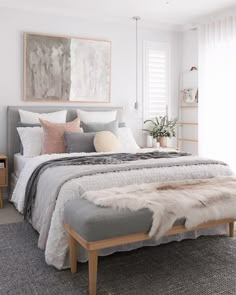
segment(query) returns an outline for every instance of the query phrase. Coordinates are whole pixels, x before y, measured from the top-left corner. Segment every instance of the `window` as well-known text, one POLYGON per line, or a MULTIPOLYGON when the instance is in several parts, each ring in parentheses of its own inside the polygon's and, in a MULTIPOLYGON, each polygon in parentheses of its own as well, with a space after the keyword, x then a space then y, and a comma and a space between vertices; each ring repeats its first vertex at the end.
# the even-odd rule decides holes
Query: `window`
POLYGON ((143 111, 144 119, 152 118, 158 116, 162 116, 166 115, 169 101, 169 71, 170 61, 169 45, 166 43, 156 42, 144 41, 144 86, 144 107, 143 111))

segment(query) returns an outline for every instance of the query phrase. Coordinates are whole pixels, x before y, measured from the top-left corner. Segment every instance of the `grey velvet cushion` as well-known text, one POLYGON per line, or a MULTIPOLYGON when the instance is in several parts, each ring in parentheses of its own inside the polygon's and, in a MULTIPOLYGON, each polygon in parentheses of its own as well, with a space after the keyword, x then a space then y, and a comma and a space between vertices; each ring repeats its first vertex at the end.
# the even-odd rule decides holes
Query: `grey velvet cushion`
MULTIPOLYGON (((17 122, 17 127, 39 127, 42 125, 38 124, 34 124, 24 123, 19 122, 18 124, 17 122)), ((20 152, 22 156, 23 154, 23 146, 20 138, 19 136, 20 143, 20 152)), ((18 136, 20 135, 18 134, 17 132, 18 136)))
POLYGON ((109 131, 116 135, 118 134, 118 121, 117 120, 107 123, 90 123, 86 124, 83 122, 81 122, 81 127, 82 127, 84 132, 94 132, 109 131))
POLYGON ((88 153, 92 152, 96 152, 93 142, 94 140, 95 133, 89 133, 71 132, 65 132, 64 135, 64 140, 67 154, 68 153, 81 152, 86 152, 88 153))

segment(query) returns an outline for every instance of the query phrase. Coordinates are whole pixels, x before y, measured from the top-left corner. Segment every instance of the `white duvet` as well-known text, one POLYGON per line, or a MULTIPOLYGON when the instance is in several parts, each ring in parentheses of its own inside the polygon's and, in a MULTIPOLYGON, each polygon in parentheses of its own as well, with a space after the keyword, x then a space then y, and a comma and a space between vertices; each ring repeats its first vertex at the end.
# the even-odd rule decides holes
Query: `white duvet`
MULTIPOLYGON (((38 183, 35 205, 32 214, 32 225, 39 233, 39 247, 45 249, 45 258, 47 263, 61 269, 68 266, 67 257, 68 251, 67 236, 64 230, 63 225, 64 208, 67 201, 81 197, 81 195, 84 191, 99 190, 106 188, 117 186, 123 186, 135 183, 145 183, 159 181, 175 180, 197 178, 205 178, 217 176, 226 176, 231 175, 231 171, 227 166, 215 165, 200 165, 172 167, 153 168, 147 169, 107 173, 105 177, 101 174, 76 178, 65 183, 61 188, 55 205, 52 213, 47 213, 47 208, 51 206, 50 201, 50 196, 47 196, 44 178, 47 179, 48 186, 50 183, 47 178, 54 177, 57 167, 47 169, 41 176, 38 183), (45 226, 47 222, 49 226, 45 226)), ((81 153, 77 154, 43 155, 33 158, 26 164, 20 176, 12 196, 12 200, 19 211, 23 213, 24 205, 25 192, 28 180, 36 167, 46 161, 57 158, 90 155, 95 155, 90 153, 90 154, 81 153)), ((104 250, 99 254, 105 255, 122 250, 129 250, 146 245, 154 245, 175 240, 180 240, 184 238, 195 238, 201 234, 214 234, 225 233, 224 229, 214 229, 185 234, 180 236, 170 237, 166 237, 157 241, 148 241, 104 250)), ((81 261, 87 261, 86 252, 80 251, 78 258, 81 261)), ((85 169, 82 165, 77 169, 85 169)), ((160 159, 163 161, 168 161, 168 159, 160 159)))

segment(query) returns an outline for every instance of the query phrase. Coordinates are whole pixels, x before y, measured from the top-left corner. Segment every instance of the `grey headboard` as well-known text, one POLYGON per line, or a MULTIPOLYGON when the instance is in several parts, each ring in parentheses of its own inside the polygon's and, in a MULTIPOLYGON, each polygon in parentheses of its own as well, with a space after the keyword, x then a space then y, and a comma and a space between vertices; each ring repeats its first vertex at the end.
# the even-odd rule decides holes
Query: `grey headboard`
POLYGON ((14 154, 20 152, 19 137, 16 128, 18 123, 20 122, 20 118, 18 110, 21 109, 33 112, 42 113, 47 113, 54 112, 67 109, 67 122, 74 120, 77 116, 76 113, 76 109, 79 109, 87 111, 106 111, 117 110, 117 119, 122 122, 122 115, 123 107, 94 107, 87 106, 79 107, 47 106, 8 106, 7 111, 7 149, 9 160, 9 173, 13 172, 13 158, 14 154))

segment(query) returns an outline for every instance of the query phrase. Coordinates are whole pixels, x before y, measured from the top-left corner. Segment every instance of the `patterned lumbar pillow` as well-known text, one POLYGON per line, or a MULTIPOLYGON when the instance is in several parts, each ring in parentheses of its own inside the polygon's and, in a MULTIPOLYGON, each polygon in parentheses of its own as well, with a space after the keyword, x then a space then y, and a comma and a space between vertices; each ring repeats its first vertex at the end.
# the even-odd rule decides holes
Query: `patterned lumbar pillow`
POLYGON ((43 144, 43 148, 42 153, 45 154, 61 153, 65 153, 64 137, 64 133, 67 132, 81 132, 80 124, 80 120, 78 118, 73 121, 63 124, 52 123, 45 120, 40 120, 44 133, 43 144))
POLYGON ((109 131, 103 131, 97 133, 94 138, 94 146, 97 152, 119 152, 122 150, 121 145, 119 140, 114 134, 109 131))

